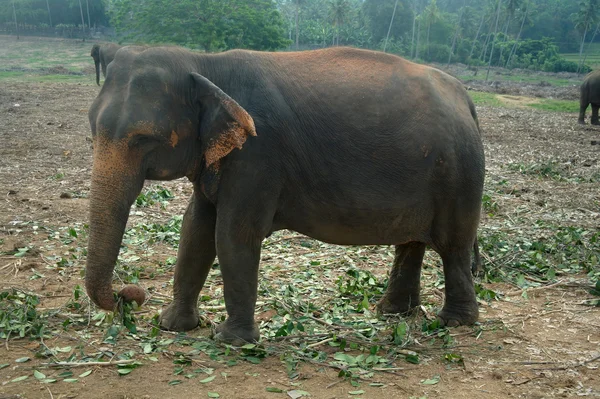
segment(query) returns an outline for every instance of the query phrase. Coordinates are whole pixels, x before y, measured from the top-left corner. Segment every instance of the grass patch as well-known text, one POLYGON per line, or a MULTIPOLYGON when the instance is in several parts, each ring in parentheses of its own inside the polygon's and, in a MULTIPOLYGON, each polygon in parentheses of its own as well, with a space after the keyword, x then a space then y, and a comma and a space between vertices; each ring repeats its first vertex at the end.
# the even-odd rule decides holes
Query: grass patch
POLYGON ((559 100, 549 99, 541 99, 538 103, 527 104, 527 105, 534 108, 547 111, 562 112, 573 113, 577 113, 579 110, 579 103, 576 101, 559 100))
MULTIPOLYGON (((536 75, 512 74, 509 75, 505 74, 499 74, 492 72, 488 80, 490 81, 511 82, 538 84, 542 82, 547 82, 554 86, 568 86, 576 84, 573 80, 562 78, 557 78, 549 76, 536 75)), ((480 72, 478 75, 462 75, 457 77, 462 81, 481 81, 485 80, 485 73, 480 72)))
POLYGON ((496 94, 492 93, 482 92, 470 91, 469 94, 474 103, 477 105, 494 106, 499 107, 506 106, 498 98, 496 94))
POLYGON ((3 62, 0 66, 5 71, 0 71, 0 81, 25 82, 61 82, 94 84, 94 65, 90 53, 92 43, 75 40, 59 40, 44 38, 23 38, 18 41, 11 37, 0 36, 0 56, 3 62), (73 72, 78 73, 72 75, 67 72, 73 72))
POLYGON ((94 85, 95 83, 94 76, 90 75, 78 75, 56 74, 45 74, 43 75, 32 72, 12 71, 0 71, 0 82, 55 82, 80 83, 94 85))

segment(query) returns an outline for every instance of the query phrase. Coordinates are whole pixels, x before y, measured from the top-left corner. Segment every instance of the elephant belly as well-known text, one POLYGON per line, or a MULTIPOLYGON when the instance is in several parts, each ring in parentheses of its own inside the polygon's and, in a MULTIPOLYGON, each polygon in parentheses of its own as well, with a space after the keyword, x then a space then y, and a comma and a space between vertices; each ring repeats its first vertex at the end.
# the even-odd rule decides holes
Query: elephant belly
POLYGON ((294 204, 288 208, 277 213, 274 220, 274 230, 285 229, 290 229, 327 243, 342 245, 396 245, 412 241, 429 242, 433 213, 421 204, 396 208, 381 209, 374 203, 371 208, 352 208, 337 206, 333 204, 309 204, 305 202, 294 204))

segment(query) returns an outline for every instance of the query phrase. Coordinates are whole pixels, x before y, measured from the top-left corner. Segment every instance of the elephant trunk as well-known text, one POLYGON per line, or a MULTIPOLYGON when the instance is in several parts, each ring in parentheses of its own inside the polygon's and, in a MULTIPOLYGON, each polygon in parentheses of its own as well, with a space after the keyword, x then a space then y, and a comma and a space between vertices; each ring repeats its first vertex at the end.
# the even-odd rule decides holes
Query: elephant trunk
POLYGON ((95 67, 96 77, 96 81, 98 86, 99 86, 100 72, 100 63, 99 56, 98 58, 94 58, 95 67))
POLYGON ((92 173, 89 226, 90 226, 85 284, 88 295, 96 305, 105 310, 114 310, 116 303, 112 288, 112 279, 114 267, 117 260, 131 205, 141 190, 144 178, 129 179, 115 178, 115 174, 108 173, 95 164, 92 173))

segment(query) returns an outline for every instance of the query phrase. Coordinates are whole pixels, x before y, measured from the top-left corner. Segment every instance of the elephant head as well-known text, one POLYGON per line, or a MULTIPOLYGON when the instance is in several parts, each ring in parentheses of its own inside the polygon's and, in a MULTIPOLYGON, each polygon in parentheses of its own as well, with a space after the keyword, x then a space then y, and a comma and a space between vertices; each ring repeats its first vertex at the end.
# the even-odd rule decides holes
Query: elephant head
POLYGON ((117 259, 130 208, 142 188, 145 179, 170 180, 186 176, 191 180, 201 179, 203 175, 212 174, 211 181, 218 180, 220 163, 234 148, 241 148, 248 136, 256 136, 253 119, 240 105, 205 77, 195 72, 195 63, 173 62, 179 53, 173 49, 147 49, 123 48, 114 60, 116 66, 108 77, 105 85, 90 109, 89 116, 94 144, 90 202, 90 229, 85 282, 88 295, 100 308, 114 310, 115 300, 111 284, 114 266, 117 259))
POLYGON ((91 56, 94 60, 95 65, 96 79, 97 85, 99 85, 100 64, 100 45, 96 44, 94 44, 91 51, 91 56))

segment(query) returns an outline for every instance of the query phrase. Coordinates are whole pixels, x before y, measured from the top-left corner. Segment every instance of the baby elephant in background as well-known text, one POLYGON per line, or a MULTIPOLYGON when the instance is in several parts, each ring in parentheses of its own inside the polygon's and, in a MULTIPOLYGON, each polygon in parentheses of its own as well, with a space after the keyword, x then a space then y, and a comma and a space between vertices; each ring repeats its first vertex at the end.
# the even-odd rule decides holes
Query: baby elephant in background
POLYGON ((578 122, 581 124, 585 124, 585 115, 588 105, 592 104, 592 109, 591 124, 596 125, 600 125, 599 117, 600 99, 600 70, 588 73, 585 78, 581 86, 580 97, 580 112, 578 122))
POLYGON ((100 71, 100 65, 102 68, 102 72, 104 77, 106 77, 106 70, 107 66, 114 58, 116 53, 122 46, 112 43, 101 44, 103 45, 94 44, 91 51, 91 57, 93 57, 95 65, 96 79, 97 85, 99 85, 100 71))
POLYGON ((378 306, 381 313, 406 313, 420 306, 420 280, 423 257, 428 245, 441 256, 445 278, 445 302, 438 318, 443 326, 473 324, 479 317, 471 270, 471 258, 479 223, 485 169, 484 152, 474 104, 458 80, 438 70, 384 53, 340 47, 313 51, 272 53, 236 50, 215 54, 200 54, 177 48, 125 47, 118 51, 107 73, 106 83, 88 112, 94 145, 90 201, 89 242, 85 283, 90 299, 103 309, 114 310, 116 303, 112 287, 113 273, 131 207, 147 179, 168 181, 186 176, 195 188, 184 217, 174 277, 173 302, 160 314, 161 327, 179 331, 191 330, 199 324, 198 297, 217 254, 219 260, 228 319, 216 327, 215 339, 235 345, 260 339, 254 318, 262 240, 276 230, 290 229, 328 243, 344 245, 396 245, 387 291, 378 306))

